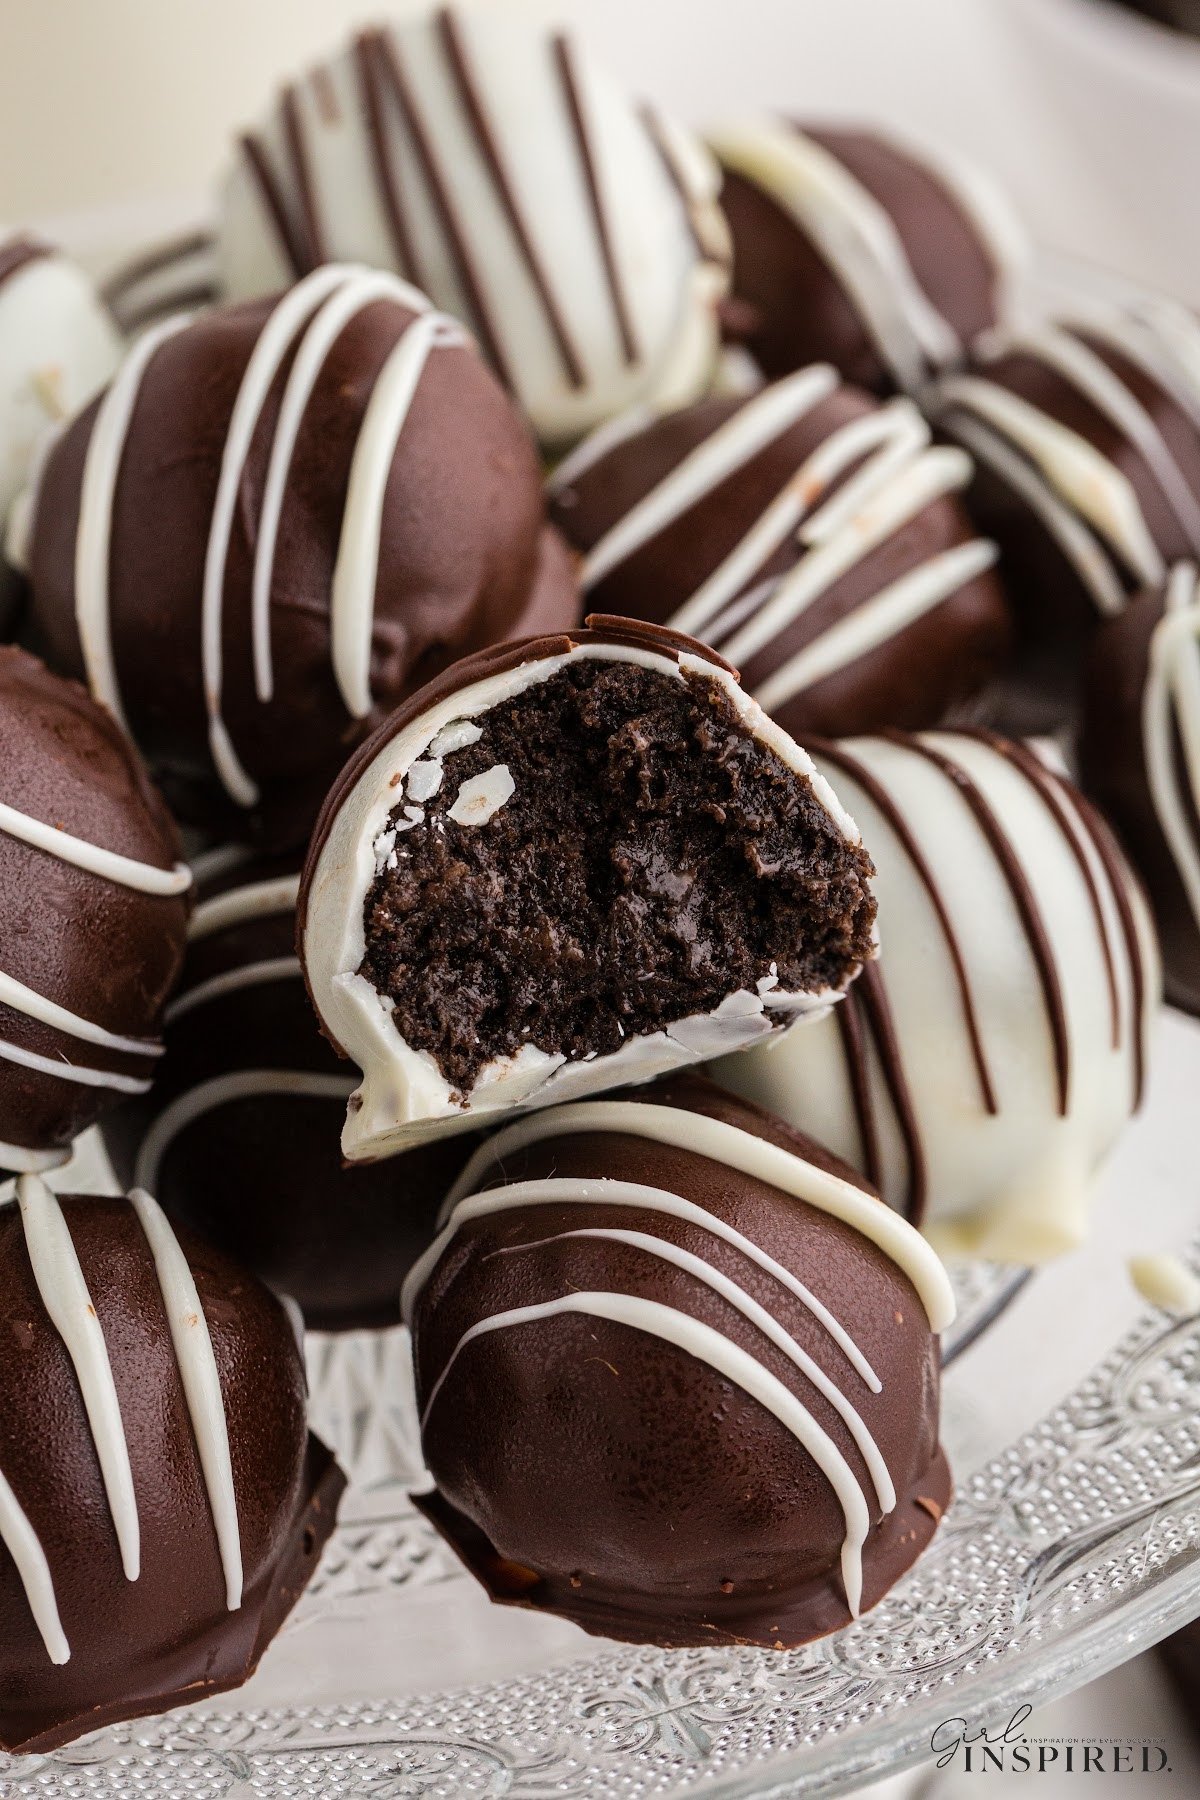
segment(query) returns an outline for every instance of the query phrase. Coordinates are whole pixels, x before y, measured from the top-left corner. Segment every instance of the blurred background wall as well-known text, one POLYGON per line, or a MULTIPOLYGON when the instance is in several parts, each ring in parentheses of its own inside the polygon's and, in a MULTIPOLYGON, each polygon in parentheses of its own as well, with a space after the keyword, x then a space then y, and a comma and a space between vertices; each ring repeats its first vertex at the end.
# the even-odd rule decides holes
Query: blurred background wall
MULTIPOLYGON (((1097 0, 474 0, 563 18, 586 31, 616 70, 695 120, 763 103, 814 113, 875 115, 937 133, 987 161, 1008 182, 1042 240, 1152 280, 1200 302, 1200 208, 1194 174, 1200 166, 1200 47, 1097 0)), ((12 221, 59 221, 75 244, 154 232, 202 209, 232 129, 253 119, 280 76, 316 58, 361 20, 414 7, 414 0, 106 0, 0 0, 0 216, 12 221)))

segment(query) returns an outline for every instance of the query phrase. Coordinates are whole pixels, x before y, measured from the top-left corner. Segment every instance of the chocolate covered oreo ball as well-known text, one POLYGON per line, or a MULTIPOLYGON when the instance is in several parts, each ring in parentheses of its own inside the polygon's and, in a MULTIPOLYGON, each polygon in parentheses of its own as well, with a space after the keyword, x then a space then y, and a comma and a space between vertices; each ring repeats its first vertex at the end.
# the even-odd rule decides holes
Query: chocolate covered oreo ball
POLYGON ((14 1200, 0 1206, 0 1313, 9 1323, 0 1344, 0 1749, 46 1751, 112 1722, 194 1702, 245 1682, 307 1583, 332 1528, 343 1481, 327 1450, 307 1435, 305 1370, 287 1315, 267 1291, 229 1259, 187 1235, 179 1239, 152 1198, 56 1197, 38 1176, 22 1176, 14 1200))
POLYGON ((449 1197, 443 1230, 406 1285, 405 1309, 412 1325, 424 1454, 437 1489, 419 1502, 496 1599, 563 1614, 593 1633, 668 1646, 737 1642, 785 1648, 833 1631, 875 1604, 926 1547, 950 1498, 950 1475, 938 1442, 938 1339, 955 1312, 946 1273, 927 1244, 835 1159, 798 1134, 693 1076, 618 1098, 554 1108, 512 1125, 479 1149, 449 1197))
POLYGON ((191 872, 179 862, 178 834, 117 724, 78 686, 52 674, 33 657, 15 648, 0 649, 0 1170, 42 1170, 66 1162, 73 1139, 122 1096, 147 1091, 162 1053, 159 1025, 183 959, 191 872))
POLYGON ((1025 233, 991 179, 965 160, 886 130, 769 119, 732 124, 709 139, 723 169, 722 199, 734 244, 734 293, 743 323, 739 335, 769 378, 821 359, 833 363, 847 379, 878 393, 920 389, 934 371, 961 361, 974 337, 1007 316, 1030 256, 1025 233))
POLYGON ((1113 311, 1107 317, 1010 333, 979 347, 970 369, 942 381, 929 401, 940 428, 967 448, 976 460, 979 477, 966 498, 980 524, 1001 546, 1001 569, 1025 643, 1018 691, 1004 716, 1024 730, 1062 725, 1077 703, 1087 645, 1102 620, 1118 615, 1141 587, 1161 585, 1173 561, 1200 553, 1200 397, 1135 320, 1113 311))
POLYGON ((5 638, 17 619, 19 584, 4 555, 5 526, 11 506, 27 482, 46 433, 88 401, 109 379, 121 355, 117 333, 89 281, 70 261, 38 238, 0 226, 0 639, 5 638))
POLYGON ((1079 793, 1027 748, 986 732, 886 736, 813 746, 817 765, 854 810, 876 862, 881 950, 833 1018, 713 1066, 717 1079, 821 1140, 863 1173, 893 1207, 923 1227, 940 1251, 1032 1265, 1078 1245, 1086 1232, 1088 1196, 1096 1171, 1142 1097, 1149 1027, 1161 984, 1157 948, 1147 904, 1107 828, 1079 793))
POLYGON ((398 1321, 401 1280, 432 1236, 437 1209, 472 1147, 467 1139, 447 1140, 377 1164, 348 1170, 342 1163, 337 1140, 348 1097, 355 1084, 313 1018, 294 947, 298 863, 266 860, 235 849, 213 852, 196 866, 198 895, 180 985, 165 1015, 164 1052, 151 1093, 112 1112, 103 1123, 105 1143, 121 1181, 152 1191, 174 1222, 193 1229, 299 1304, 310 1327, 327 1330, 386 1326, 398 1321))
POLYGON ((197 228, 144 247, 121 262, 106 279, 100 293, 123 334, 130 337, 175 314, 213 304, 221 298, 216 262, 214 233, 209 229, 197 228))
POLYGON ((940 723, 951 708, 971 697, 1004 662, 1010 640, 1009 609, 992 570, 996 548, 976 533, 958 497, 971 479, 971 459, 955 447, 931 447, 929 428, 908 399, 880 405, 840 380, 827 363, 784 378, 747 399, 711 398, 670 416, 605 427, 560 466, 551 483, 551 515, 582 555, 581 582, 590 605, 688 631, 740 668, 747 690, 789 731, 837 736, 893 725, 915 728, 940 723))
POLYGON ((327 266, 282 296, 168 321, 139 338, 105 396, 74 421, 50 453, 32 506, 28 550, 36 623, 57 665, 81 676, 148 753, 181 811, 239 835, 256 830, 281 843, 302 841, 329 780, 350 750, 401 697, 455 655, 527 630, 572 622, 578 603, 562 568, 542 556, 542 507, 536 458, 524 425, 461 329, 395 276, 327 266))
POLYGON ((728 284, 728 235, 716 198, 718 171, 702 145, 673 122, 636 103, 566 34, 545 32, 502 11, 442 9, 422 18, 365 30, 344 51, 287 86, 256 132, 244 136, 224 191, 217 250, 221 276, 229 297, 266 293, 330 260, 347 259, 395 270, 430 293, 437 304, 470 324, 494 369, 520 401, 546 448, 561 447, 632 403, 684 405, 708 386, 718 351, 717 305, 728 284))
POLYGON ((1116 826, 1150 892, 1162 940, 1168 1000, 1193 1012, 1200 1012, 1200 680, 1200 590, 1194 565, 1184 564, 1174 570, 1164 590, 1141 595, 1098 633, 1090 661, 1079 747, 1082 783, 1116 826))
POLYGON ((299 950, 324 1031, 364 1072, 349 1105, 342 1147, 351 1161, 385 1155, 416 1137, 463 1127, 517 1106, 537 1105, 633 1081, 772 1035, 800 1014, 829 1007, 873 950, 870 863, 854 826, 802 750, 743 693, 729 668, 693 640, 625 620, 594 618, 578 633, 488 652, 459 664, 397 711, 334 784, 313 837, 300 894, 299 950))

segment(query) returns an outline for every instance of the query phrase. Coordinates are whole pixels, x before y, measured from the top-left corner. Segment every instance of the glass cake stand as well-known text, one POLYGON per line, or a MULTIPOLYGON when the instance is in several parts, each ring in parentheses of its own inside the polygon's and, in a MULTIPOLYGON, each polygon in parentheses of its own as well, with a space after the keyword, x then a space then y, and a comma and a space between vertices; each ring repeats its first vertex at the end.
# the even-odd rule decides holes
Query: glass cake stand
POLYGON ((1008 1272, 968 1264, 957 1273, 964 1319, 948 1349, 944 1435, 958 1479, 958 1495, 927 1555, 873 1613, 834 1637, 790 1654, 720 1648, 667 1652, 602 1643, 565 1622, 492 1606, 405 1497, 418 1476, 405 1346, 401 1332, 310 1340, 314 1425, 338 1450, 353 1482, 318 1576, 248 1688, 201 1707, 104 1731, 51 1756, 0 1760, 4 1800, 73 1800, 136 1795, 141 1800, 461 1800, 492 1795, 517 1800, 640 1800, 644 1797, 832 1795, 929 1753, 930 1734, 949 1716, 1002 1729, 1018 1705, 1069 1690, 1143 1649, 1200 1610, 1200 1322, 1146 1313, 1124 1271, 1127 1254, 1187 1246, 1199 1223, 1192 1120, 1200 1079, 1200 1025, 1168 1012, 1162 1021, 1149 1100, 1099 1183, 1090 1244, 1022 1285, 1008 1272))

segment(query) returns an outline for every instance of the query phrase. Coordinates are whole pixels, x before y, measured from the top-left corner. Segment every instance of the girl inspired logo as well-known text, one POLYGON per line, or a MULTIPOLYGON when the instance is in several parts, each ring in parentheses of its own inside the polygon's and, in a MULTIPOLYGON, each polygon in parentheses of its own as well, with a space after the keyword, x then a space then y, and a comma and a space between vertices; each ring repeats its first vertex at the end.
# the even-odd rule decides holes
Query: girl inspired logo
POLYGON ((1005 1727, 996 1731, 984 1726, 972 1731, 964 1718, 950 1718, 936 1728, 929 1743, 940 1770, 954 1765, 968 1772, 1046 1773, 1052 1769, 1062 1774, 1123 1773, 1149 1775, 1171 1772, 1168 1749, 1161 1740, 1152 1739, 1139 1742, 1111 1739, 1029 1738, 1023 1730, 1032 1713, 1032 1705, 1019 1707, 1005 1727))

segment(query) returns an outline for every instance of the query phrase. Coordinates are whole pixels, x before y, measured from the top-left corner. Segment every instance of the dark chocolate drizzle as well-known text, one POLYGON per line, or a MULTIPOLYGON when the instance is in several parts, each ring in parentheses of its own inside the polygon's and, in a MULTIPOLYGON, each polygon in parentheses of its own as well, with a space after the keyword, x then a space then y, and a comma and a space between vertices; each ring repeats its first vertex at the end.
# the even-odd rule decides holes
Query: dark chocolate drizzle
POLYGON ((887 822, 907 855, 923 886, 938 918, 958 983, 964 1017, 985 1110, 994 1117, 999 1111, 962 947, 935 877, 902 812, 880 781, 841 745, 824 740, 808 738, 807 745, 811 752, 829 762, 861 787, 887 822))
POLYGON ((1070 1083, 1070 1047, 1064 999, 1053 948, 1035 896, 1015 850, 981 791, 964 769, 917 737, 890 730, 880 733, 883 738, 924 758, 956 788, 975 818, 1000 867, 1020 917, 1036 963, 1054 1049, 1059 1116, 1065 1117, 1069 1111, 1070 1083))
POLYGON ((335 84, 329 66, 320 63, 312 72, 310 77, 315 99, 323 122, 329 125, 334 125, 340 121, 342 114, 335 84))
POLYGON ((297 87, 290 83, 284 89, 282 100, 282 120, 291 170, 300 202, 306 242, 305 247, 308 268, 313 269, 329 260, 322 223, 317 206, 297 87))
MULTIPOLYGON (((1022 774, 1052 815, 1079 869, 1087 890, 1105 966, 1110 1001, 1111 1043, 1114 1050, 1120 1046, 1120 1007, 1114 955, 1105 922, 1100 895, 1092 869, 1057 787, 1056 777, 1024 743, 1006 738, 985 728, 968 728, 961 733, 984 742, 1022 774)), ((1115 892, 1117 882, 1112 879, 1112 871, 1105 867, 1115 892)))
POLYGON ((448 247, 472 311, 473 322, 486 354, 507 387, 514 389, 513 372, 501 348, 495 324, 469 245, 468 234, 452 200, 444 169, 439 165, 432 143, 419 112, 414 91, 399 45, 393 33, 383 30, 369 35, 377 45, 381 70, 388 79, 429 188, 430 195, 445 232, 448 247))
POLYGON ((843 1055, 859 1134, 863 1173, 873 1187, 882 1189, 882 1158, 877 1127, 870 1101, 870 1091, 867 1073, 867 1049, 855 982, 832 1012, 842 1040, 843 1055))
POLYGON ((241 146, 270 222, 274 228, 294 281, 312 271, 306 259, 306 247, 294 228, 276 175, 261 139, 256 134, 247 132, 241 136, 241 146))
POLYGON ((552 39, 552 50, 574 132, 623 352, 628 365, 636 364, 640 355, 630 306, 616 255, 615 245, 600 184, 599 171, 588 126, 570 39, 560 32, 552 39))
POLYGON ((884 1079, 904 1144, 908 1170, 908 1184, 903 1215, 915 1225, 921 1225, 926 1212, 928 1189, 928 1172, 924 1144, 881 967, 878 962, 865 964, 852 990, 860 1001, 878 1053, 884 1079))
MULTIPOLYGON (((1108 822, 1085 795, 1076 792, 1072 797, 1090 831, 1109 880, 1119 917, 1131 973, 1132 997, 1131 1044, 1133 1067, 1133 1106, 1135 1111, 1140 1107, 1145 1090, 1146 1052, 1145 1002, 1146 998, 1145 963, 1129 891, 1130 885, 1138 885, 1137 873, 1124 859, 1108 822)), ((1138 886, 1145 905, 1150 910, 1150 901, 1138 886)))
POLYGON ((17 236, 0 243, 0 286, 30 263, 50 256, 54 253, 51 246, 33 238, 25 236, 17 236))
MULTIPOLYGON (((110 306, 140 282, 182 260, 211 249, 214 243, 213 233, 206 230, 197 230, 174 238, 156 246, 124 264, 102 285, 99 291, 102 299, 110 306)), ((0 266, 3 260, 3 251, 0 249, 0 266)))
POLYGON ((669 179, 680 199, 689 236, 697 253, 704 262, 713 261, 710 250, 704 243, 698 228, 693 208, 693 198, 685 183, 674 156, 666 141, 657 115, 651 104, 645 103, 639 109, 639 117, 669 179))
POLYGON ((569 382, 576 390, 586 386, 586 375, 580 354, 572 338, 502 154, 470 60, 461 21, 451 8, 440 11, 435 24, 458 97, 503 211, 521 253, 551 329, 569 382))
POLYGON ((369 146, 398 267, 401 273, 422 285, 410 226, 395 161, 389 150, 384 113, 383 75, 378 32, 364 31, 355 39, 354 52, 363 99, 369 146))

